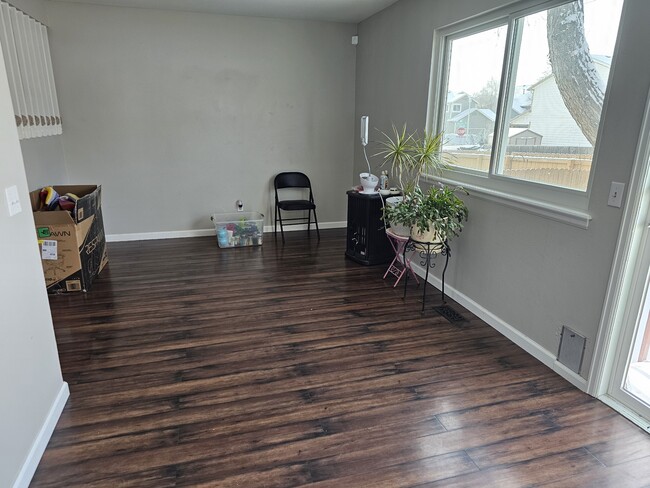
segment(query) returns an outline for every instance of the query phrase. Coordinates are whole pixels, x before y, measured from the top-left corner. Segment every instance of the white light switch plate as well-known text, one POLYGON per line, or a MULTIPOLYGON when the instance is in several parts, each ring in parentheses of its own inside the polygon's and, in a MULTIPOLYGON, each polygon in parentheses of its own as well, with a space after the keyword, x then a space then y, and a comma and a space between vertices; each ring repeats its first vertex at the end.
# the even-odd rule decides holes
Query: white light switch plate
POLYGON ((612 182, 611 184, 608 201, 609 206, 621 208, 622 204, 623 197, 625 185, 624 183, 616 182, 612 182))
POLYGON ((13 186, 5 188, 6 197, 8 206, 9 216, 14 216, 22 211, 18 190, 16 186, 13 186))

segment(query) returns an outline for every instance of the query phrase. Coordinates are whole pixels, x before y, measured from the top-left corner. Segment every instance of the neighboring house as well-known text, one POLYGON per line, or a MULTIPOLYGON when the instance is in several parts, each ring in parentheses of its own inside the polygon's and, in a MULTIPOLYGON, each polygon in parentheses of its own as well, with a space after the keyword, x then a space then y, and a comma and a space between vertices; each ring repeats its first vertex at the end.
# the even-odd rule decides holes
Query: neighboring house
POLYGON ((445 128, 445 133, 451 136, 451 134, 476 136, 482 144, 486 143, 488 134, 494 130, 494 126, 496 115, 491 109, 469 108, 448 119, 445 128))
MULTIPOLYGON (((447 137, 466 137, 481 144, 489 143, 496 119, 496 115, 493 110, 486 108, 480 108, 479 104, 475 99, 464 92, 455 93, 449 92, 447 98, 444 130, 447 137)), ((524 113, 530 108, 532 93, 525 88, 519 88, 523 91, 513 97, 512 111, 510 115, 513 119, 524 113)))
MULTIPOLYGON (((542 136, 543 140, 542 146, 555 146, 592 147, 585 137, 566 107, 563 100, 553 75, 547 75, 529 88, 532 93, 532 99, 529 110, 511 119, 510 126, 518 128, 526 128, 542 136)), ((611 63, 611 57, 593 55, 594 63, 599 74, 604 81, 608 80, 611 63)))
POLYGON ((478 107, 478 103, 471 96, 464 92, 454 93, 450 91, 447 95, 446 108, 445 121, 469 109, 478 107))
POLYGON ((453 93, 448 91, 446 104, 445 123, 444 131, 447 137, 454 135, 461 137, 471 134, 479 133, 479 138, 483 131, 485 125, 482 121, 478 127, 468 125, 473 122, 479 123, 479 119, 472 120, 472 118, 466 119, 465 116, 478 107, 478 102, 472 97, 464 92, 453 93))
MULTIPOLYGON (((510 146, 538 146, 542 144, 543 136, 526 128, 509 127, 507 145, 510 146)), ((493 144, 494 133, 490 133, 488 137, 489 144, 493 144)))

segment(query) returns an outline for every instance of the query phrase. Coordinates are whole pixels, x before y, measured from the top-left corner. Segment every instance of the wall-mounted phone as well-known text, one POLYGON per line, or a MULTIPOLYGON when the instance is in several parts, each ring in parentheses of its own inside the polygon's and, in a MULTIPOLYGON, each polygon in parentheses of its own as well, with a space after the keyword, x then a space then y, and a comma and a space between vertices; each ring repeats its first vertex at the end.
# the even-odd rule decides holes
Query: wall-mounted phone
POLYGON ((360 136, 362 145, 365 146, 368 144, 368 133, 369 117, 365 115, 361 117, 360 136))

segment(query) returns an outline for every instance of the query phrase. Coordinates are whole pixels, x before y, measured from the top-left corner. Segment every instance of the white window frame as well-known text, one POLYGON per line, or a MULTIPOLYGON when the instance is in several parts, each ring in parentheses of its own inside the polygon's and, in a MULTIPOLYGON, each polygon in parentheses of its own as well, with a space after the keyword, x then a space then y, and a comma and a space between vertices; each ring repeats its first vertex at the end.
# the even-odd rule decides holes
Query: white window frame
MULTIPOLYGON (((446 184, 463 186, 475 196, 480 197, 582 228, 588 228, 591 217, 588 211, 590 195, 597 163, 602 130, 610 93, 606 90, 588 184, 586 191, 554 186, 536 182, 516 179, 498 174, 496 166, 500 163, 503 141, 503 136, 496 140, 488 172, 455 166, 448 170, 443 177, 427 176, 428 180, 441 182, 446 184)), ((507 24, 508 30, 501 80, 510 80, 515 73, 514 39, 516 35, 515 22, 519 18, 568 3, 573 0, 523 0, 514 4, 435 30, 434 35, 426 129, 436 133, 443 130, 447 91, 447 74, 445 68, 448 64, 449 42, 486 30, 507 24)), ((501 84, 498 96, 497 116, 494 133, 502 136, 507 114, 500 108, 506 105, 503 98, 511 96, 507 93, 510 81, 501 84)), ((610 72, 609 88, 614 68, 610 72)), ((613 57, 617 56, 618 42, 613 57)))
POLYGON ((460 113, 462 110, 462 104, 457 103, 453 103, 451 106, 451 113, 460 113), (458 107, 457 109, 455 108, 458 107))

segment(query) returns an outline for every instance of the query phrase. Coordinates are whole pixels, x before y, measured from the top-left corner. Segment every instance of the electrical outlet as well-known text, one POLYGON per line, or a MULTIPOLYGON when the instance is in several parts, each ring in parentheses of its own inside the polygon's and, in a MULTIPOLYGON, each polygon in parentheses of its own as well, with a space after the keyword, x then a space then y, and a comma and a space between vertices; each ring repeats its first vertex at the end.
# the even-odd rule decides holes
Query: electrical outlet
POLYGON ((236 203, 237 208, 238 212, 242 212, 244 207, 244 204, 242 200, 237 200, 236 203))

